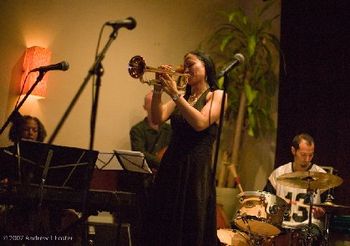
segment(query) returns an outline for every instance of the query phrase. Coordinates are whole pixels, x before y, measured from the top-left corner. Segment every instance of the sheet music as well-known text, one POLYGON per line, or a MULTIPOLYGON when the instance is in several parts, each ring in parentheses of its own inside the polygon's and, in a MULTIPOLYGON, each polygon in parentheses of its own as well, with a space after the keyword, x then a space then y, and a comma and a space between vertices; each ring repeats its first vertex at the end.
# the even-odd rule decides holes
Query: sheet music
POLYGON ((123 168, 116 156, 114 152, 100 152, 97 159, 96 164, 96 168, 100 169, 101 170, 123 170, 123 168))
POLYGON ((135 172, 152 174, 152 172, 148 165, 146 161, 143 153, 139 151, 121 150, 114 150, 114 152, 117 158, 124 169, 131 172, 135 172))

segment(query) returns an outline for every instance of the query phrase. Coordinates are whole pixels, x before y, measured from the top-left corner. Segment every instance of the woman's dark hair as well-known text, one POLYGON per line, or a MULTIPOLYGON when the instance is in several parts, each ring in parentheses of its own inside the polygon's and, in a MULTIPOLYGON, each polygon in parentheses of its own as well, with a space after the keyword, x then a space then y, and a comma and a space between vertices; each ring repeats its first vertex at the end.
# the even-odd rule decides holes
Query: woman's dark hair
POLYGON ((38 127, 38 136, 36 140, 36 141, 43 142, 46 136, 46 131, 44 126, 38 118, 33 116, 28 115, 24 115, 16 119, 13 123, 10 129, 9 134, 9 138, 12 142, 16 142, 20 140, 21 138, 22 131, 24 126, 28 120, 33 120, 37 123, 38 127))
MULTIPOLYGON (((187 54, 192 54, 194 55, 200 60, 204 63, 206 74, 206 79, 209 85, 211 91, 218 89, 217 81, 216 76, 216 72, 215 65, 211 57, 203 52, 199 51, 189 51, 185 56, 189 55, 187 54)), ((190 91, 190 87, 188 84, 186 87, 186 94, 191 93, 190 91)))

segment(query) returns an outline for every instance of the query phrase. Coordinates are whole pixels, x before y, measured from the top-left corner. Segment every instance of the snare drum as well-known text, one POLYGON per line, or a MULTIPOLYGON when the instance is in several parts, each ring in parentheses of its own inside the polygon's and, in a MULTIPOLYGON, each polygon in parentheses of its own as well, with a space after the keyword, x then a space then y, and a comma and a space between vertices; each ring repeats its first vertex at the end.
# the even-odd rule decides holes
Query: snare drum
POLYGON ((217 231, 217 235, 220 241, 223 245, 234 246, 248 246, 252 245, 250 243, 249 236, 245 233, 237 230, 231 229, 218 229, 217 231))
POLYGON ((280 230, 282 223, 284 214, 288 207, 287 203, 281 198, 270 193, 261 191, 250 191, 246 192, 243 192, 238 195, 239 199, 239 208, 235 216, 234 221, 237 227, 244 231, 257 235, 265 237, 269 237, 277 235, 282 231, 280 230))

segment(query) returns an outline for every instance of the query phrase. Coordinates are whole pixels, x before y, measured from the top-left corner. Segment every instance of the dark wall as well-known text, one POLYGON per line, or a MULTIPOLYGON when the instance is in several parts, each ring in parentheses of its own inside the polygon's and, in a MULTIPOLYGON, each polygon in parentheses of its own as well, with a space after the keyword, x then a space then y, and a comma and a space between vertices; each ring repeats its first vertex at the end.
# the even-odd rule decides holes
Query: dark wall
POLYGON ((279 97, 276 161, 276 167, 291 160, 290 145, 293 136, 301 132, 307 132, 315 138, 316 146, 316 154, 313 162, 323 166, 332 166, 337 170, 337 174, 344 179, 344 183, 335 189, 336 202, 350 205, 350 68, 349 63, 350 51, 350 1, 345 0, 341 1, 334 0, 324 1, 282 1, 281 28, 281 47, 284 53, 286 67, 281 66, 281 77, 279 97))

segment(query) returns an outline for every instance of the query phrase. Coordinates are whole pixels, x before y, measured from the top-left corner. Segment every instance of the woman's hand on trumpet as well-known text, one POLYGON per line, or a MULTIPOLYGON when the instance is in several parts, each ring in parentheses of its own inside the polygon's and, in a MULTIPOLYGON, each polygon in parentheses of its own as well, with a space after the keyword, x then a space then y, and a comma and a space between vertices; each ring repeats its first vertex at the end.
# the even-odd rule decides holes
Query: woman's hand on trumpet
POLYGON ((161 84, 162 89, 170 96, 178 95, 179 93, 179 92, 177 88, 177 84, 175 80, 173 75, 169 75, 172 73, 166 73, 166 71, 173 71, 171 66, 169 65, 163 65, 158 68, 165 71, 165 73, 156 73, 156 78, 161 84))

